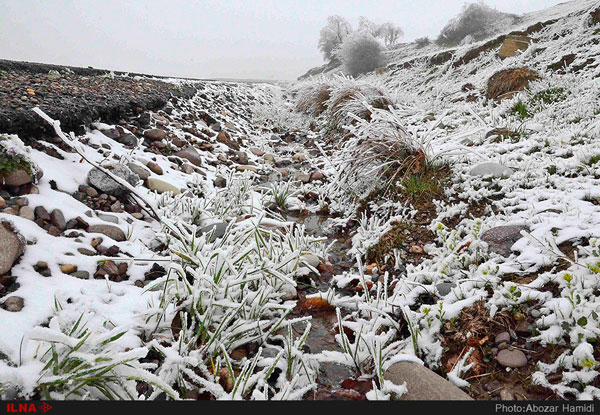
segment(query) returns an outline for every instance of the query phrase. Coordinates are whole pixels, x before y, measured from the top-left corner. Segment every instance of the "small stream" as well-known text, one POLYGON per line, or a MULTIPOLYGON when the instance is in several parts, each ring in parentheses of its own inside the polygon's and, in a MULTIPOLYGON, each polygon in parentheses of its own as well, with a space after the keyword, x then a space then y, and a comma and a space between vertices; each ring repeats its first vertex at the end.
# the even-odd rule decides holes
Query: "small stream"
MULTIPOLYGON (((304 225, 307 234, 317 237, 327 239, 327 244, 334 243, 329 251, 328 261, 333 265, 333 274, 322 273, 320 277, 314 279, 314 287, 308 284, 299 284, 297 288, 300 298, 319 291, 326 291, 331 287, 330 282, 332 276, 350 270, 354 264, 346 255, 351 237, 351 232, 331 235, 323 233, 323 226, 330 216, 307 213, 291 212, 286 215, 286 219, 304 225)), ((333 363, 320 363, 319 374, 317 378, 317 390, 309 393, 305 398, 310 400, 349 399, 359 399, 364 397, 357 392, 349 393, 344 393, 343 383, 357 384, 354 379, 358 376, 354 368, 333 363)), ((311 329, 306 342, 310 352, 316 354, 326 350, 342 352, 342 350, 335 339, 337 320, 335 310, 317 311, 306 311, 296 310, 293 316, 303 316, 310 314, 312 318, 311 323, 311 329)), ((301 335, 306 325, 301 323, 295 330, 297 335, 301 335)))

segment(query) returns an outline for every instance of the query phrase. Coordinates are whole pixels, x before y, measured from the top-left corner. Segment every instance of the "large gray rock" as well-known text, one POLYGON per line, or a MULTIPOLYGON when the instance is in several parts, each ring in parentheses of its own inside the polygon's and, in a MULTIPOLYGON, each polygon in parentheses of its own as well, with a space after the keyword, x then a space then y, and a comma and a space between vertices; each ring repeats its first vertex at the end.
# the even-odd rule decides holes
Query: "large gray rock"
POLYGON ((408 391, 399 399, 404 400, 473 400, 470 396, 448 381, 422 365, 411 362, 400 362, 392 365, 384 374, 384 378, 398 385, 406 383, 408 391))
POLYGON ((497 253, 505 257, 510 256, 512 246, 522 237, 520 233, 523 230, 528 231, 528 227, 523 225, 513 225, 511 226, 501 226, 490 229, 484 232, 481 237, 482 241, 486 242, 489 247, 489 251, 497 253))
POLYGON ((6 224, 0 223, 0 275, 8 273, 17 259, 24 251, 24 244, 20 237, 6 224))
POLYGON ((470 171, 470 175, 475 176, 482 176, 503 177, 508 177, 513 174, 514 171, 512 169, 494 162, 486 162, 476 166, 470 171))
MULTIPOLYGON (((88 183, 102 192, 110 195, 117 196, 122 194, 126 191, 121 185, 97 168, 93 168, 88 174, 88 183)), ((134 187, 140 179, 138 175, 133 172, 126 166, 121 164, 118 164, 109 169, 112 174, 125 180, 134 187)))
POLYGON ((127 238, 124 233, 121 229, 117 227, 112 225, 101 224, 99 225, 92 225, 88 227, 87 231, 90 233, 99 233, 109 237, 118 242, 123 241, 127 238))

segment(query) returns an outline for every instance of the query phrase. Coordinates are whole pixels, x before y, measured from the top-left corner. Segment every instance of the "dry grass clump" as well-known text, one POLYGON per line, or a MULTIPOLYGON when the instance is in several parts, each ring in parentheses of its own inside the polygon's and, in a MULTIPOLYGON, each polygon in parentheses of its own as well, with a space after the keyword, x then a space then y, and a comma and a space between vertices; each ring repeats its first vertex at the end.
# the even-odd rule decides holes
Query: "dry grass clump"
POLYGON ((327 109, 326 102, 331 98, 331 88, 327 83, 321 82, 316 83, 311 83, 302 88, 298 92, 298 97, 296 101, 296 111, 316 116, 321 114, 327 109))
POLYGON ((356 118, 349 116, 350 113, 359 118, 367 121, 371 121, 372 109, 377 109, 386 110, 394 104, 391 99, 383 89, 377 86, 366 84, 348 84, 334 90, 330 99, 327 103, 330 117, 334 124, 338 129, 346 125, 354 124, 356 118))
POLYGON ((496 73, 490 77, 487 87, 487 95, 488 99, 500 99, 512 96, 513 93, 526 89, 531 81, 534 81, 540 79, 540 75, 535 71, 527 67, 522 67, 520 68, 506 69, 496 73))

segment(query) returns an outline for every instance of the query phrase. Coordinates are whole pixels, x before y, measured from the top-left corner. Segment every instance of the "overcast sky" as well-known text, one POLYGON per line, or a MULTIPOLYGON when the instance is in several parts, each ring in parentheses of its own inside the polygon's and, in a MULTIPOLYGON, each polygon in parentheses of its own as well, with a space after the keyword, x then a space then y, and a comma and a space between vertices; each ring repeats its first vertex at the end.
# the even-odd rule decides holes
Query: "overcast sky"
MULTIPOLYGON (((319 32, 329 15, 340 14, 355 24, 359 16, 364 16, 377 23, 390 21, 404 28, 405 36, 401 41, 409 41, 422 36, 435 37, 448 20, 459 13, 465 0, 0 0, 0 58, 149 73, 153 74, 207 78, 229 78, 294 79, 310 68, 324 63, 317 47, 319 32)), ((541 9, 557 4, 562 0, 486 0, 499 10, 518 14, 541 9)))

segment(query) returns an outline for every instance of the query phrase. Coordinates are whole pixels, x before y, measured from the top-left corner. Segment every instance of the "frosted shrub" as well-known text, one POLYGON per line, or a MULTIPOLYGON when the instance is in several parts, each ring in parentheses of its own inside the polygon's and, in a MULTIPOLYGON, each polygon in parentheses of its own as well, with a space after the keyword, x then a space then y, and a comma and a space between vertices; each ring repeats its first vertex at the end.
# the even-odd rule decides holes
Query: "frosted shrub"
POLYGON ((358 76, 372 71, 384 65, 385 61, 381 44, 371 35, 367 33, 358 33, 348 37, 343 43, 338 54, 346 72, 352 76, 358 76))

